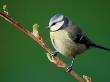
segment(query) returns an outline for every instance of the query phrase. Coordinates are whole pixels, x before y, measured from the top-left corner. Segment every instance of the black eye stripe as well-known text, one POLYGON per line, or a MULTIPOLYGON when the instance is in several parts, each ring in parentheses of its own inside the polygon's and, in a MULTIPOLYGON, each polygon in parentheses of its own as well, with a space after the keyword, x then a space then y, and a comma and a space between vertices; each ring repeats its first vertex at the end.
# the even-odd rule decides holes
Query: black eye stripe
POLYGON ((62 22, 63 21, 58 21, 58 22, 54 22, 51 26, 52 26, 59 22, 62 22))
POLYGON ((55 24, 54 22, 51 26, 55 25, 57 22, 55 24))

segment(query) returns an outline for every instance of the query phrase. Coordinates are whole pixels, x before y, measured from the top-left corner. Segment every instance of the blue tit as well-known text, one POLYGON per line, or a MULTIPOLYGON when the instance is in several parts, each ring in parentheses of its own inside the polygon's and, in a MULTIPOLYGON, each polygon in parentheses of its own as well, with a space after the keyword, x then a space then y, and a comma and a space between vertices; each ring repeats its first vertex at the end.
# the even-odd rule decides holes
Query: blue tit
POLYGON ((82 53, 87 50, 91 48, 98 48, 110 51, 110 49, 96 44, 89 39, 86 34, 82 31, 78 25, 71 21, 68 17, 61 14, 57 14, 55 15, 50 19, 48 29, 49 27, 50 33, 50 35, 51 41, 54 47, 57 51, 65 56, 74 57, 77 55, 82 53))

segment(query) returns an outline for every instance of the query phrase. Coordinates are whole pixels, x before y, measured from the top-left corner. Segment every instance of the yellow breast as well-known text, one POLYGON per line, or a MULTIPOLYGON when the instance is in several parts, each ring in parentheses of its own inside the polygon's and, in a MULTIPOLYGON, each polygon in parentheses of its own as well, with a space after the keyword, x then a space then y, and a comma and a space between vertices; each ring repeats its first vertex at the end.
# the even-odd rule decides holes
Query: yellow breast
POLYGON ((59 31, 51 32, 50 31, 50 36, 52 44, 53 44, 54 48, 62 54, 66 56, 75 56, 77 54, 81 53, 86 50, 86 49, 85 45, 74 42, 74 40, 72 40, 71 36, 70 38, 68 32, 64 30, 57 30, 59 31))
POLYGON ((74 53, 73 49, 77 46, 76 45, 69 36, 68 34, 69 33, 64 30, 57 30, 59 31, 51 32, 50 33, 51 41, 55 49, 64 55, 72 56, 70 55, 74 54, 74 53))

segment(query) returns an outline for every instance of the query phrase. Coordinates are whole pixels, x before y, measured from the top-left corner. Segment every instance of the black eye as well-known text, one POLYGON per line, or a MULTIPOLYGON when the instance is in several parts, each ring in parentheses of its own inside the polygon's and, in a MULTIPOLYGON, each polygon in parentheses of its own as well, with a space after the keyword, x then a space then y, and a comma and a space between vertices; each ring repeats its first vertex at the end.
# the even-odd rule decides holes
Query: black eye
POLYGON ((56 24, 57 23, 53 23, 52 26, 56 24))

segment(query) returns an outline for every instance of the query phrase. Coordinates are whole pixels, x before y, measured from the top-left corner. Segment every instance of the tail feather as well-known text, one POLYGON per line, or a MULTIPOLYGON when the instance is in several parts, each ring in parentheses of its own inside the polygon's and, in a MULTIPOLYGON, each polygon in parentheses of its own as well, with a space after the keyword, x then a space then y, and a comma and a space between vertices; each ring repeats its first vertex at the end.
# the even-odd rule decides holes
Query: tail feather
POLYGON ((99 48, 107 51, 110 51, 110 48, 106 48, 106 47, 95 44, 92 44, 91 47, 99 48))

